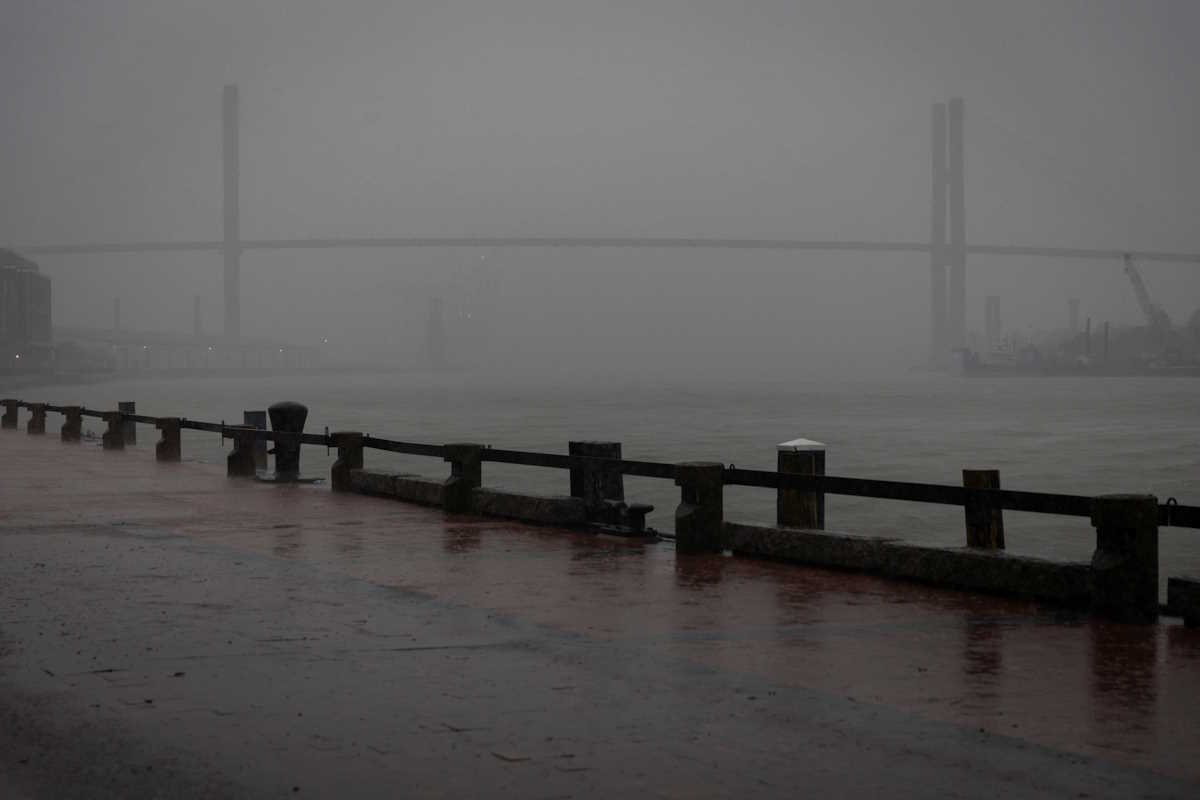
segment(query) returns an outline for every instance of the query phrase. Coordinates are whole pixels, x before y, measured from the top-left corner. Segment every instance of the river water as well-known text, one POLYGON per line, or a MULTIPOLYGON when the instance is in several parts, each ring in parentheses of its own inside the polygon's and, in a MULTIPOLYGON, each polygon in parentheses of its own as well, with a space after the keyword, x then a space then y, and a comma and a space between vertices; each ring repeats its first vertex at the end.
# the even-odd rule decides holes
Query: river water
MULTIPOLYGON (((1076 493, 1148 492, 1186 504, 1200 504, 1200 380, 1156 378, 964 378, 914 373, 864 380, 826 378, 779 380, 626 377, 556 380, 543 376, 518 379, 489 373, 364 373, 128 380, 21 390, 25 399, 112 409, 118 400, 136 400, 139 413, 237 423, 244 411, 289 398, 309 406, 309 430, 359 430, 379 436, 422 442, 474 441, 501 447, 565 453, 569 439, 620 440, 627 458, 668 461, 711 460, 749 468, 774 469, 777 442, 804 436, 828 444, 828 474, 914 481, 960 483, 962 468, 997 468, 1005 488, 1076 493)), ((919 543, 962 544, 964 536, 961 508, 832 496, 827 499, 827 529, 885 535, 919 543)), ((1087 520, 1005 512, 1007 546, 1011 552, 1063 559, 1089 559, 1095 542, 1087 520)), ((485 484, 536 492, 567 493, 565 471, 485 464, 485 484)), ((1200 574, 1200 531, 1163 528, 1161 541, 1162 575, 1200 574)), ((670 531, 679 490, 667 481, 626 477, 626 499, 655 504, 649 524, 670 531)), ((770 490, 732 487, 726 490, 726 516, 733 521, 773 523, 775 498, 770 490)), ((367 451, 367 465, 441 477, 447 466, 435 460, 367 451)), ((185 458, 219 462, 225 449, 215 434, 186 433, 185 458)), ((332 458, 319 448, 305 448, 301 467, 313 475, 325 474, 332 458)), ((149 449, 156 435, 144 428, 138 445, 149 449)))

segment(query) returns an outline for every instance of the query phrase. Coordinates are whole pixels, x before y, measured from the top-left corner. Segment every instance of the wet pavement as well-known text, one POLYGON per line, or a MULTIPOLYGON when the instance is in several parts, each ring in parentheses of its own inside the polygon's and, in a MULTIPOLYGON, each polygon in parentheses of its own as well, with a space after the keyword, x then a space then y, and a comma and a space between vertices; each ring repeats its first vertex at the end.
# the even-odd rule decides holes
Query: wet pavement
POLYGON ((1071 797, 1200 796, 1200 633, 1169 621, 1150 627, 1117 625, 1054 609, 848 574, 716 556, 676 557, 671 546, 465 517, 379 499, 332 494, 322 486, 286 487, 227 479, 217 464, 155 465, 151 445, 118 453, 5 431, 0 438, 5 467, 0 499, 0 792, 6 796, 420 796, 938 796, 1071 797))

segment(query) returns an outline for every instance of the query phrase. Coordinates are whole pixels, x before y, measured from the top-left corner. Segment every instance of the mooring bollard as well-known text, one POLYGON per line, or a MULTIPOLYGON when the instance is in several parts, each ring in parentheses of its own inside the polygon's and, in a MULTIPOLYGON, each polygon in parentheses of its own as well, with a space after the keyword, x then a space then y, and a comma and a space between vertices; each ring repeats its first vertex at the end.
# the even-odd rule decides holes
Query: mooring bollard
POLYGON ((330 434, 331 443, 336 446, 338 455, 337 459, 331 466, 331 488, 335 491, 346 491, 350 489, 351 469, 363 469, 363 434, 359 432, 335 432, 330 434))
POLYGON ((1159 566, 1158 551, 1158 507, 1156 498, 1151 495, 1108 495, 1095 498, 1092 513, 1092 523, 1096 530, 1097 545, 1091 562, 1093 610, 1124 621, 1146 623, 1154 622, 1158 615, 1159 566))
MULTIPOLYGON (((589 464, 569 467, 570 496, 582 498, 589 510, 602 506, 606 500, 624 501, 623 477, 622 473, 589 464)), ((569 441, 568 446, 569 455, 574 456, 621 460, 622 454, 620 442, 582 441, 569 441)))
MULTIPOLYGON (((285 401, 271 405, 268 410, 272 430, 277 433, 299 434, 303 432, 308 412, 307 406, 291 401, 285 401)), ((293 480, 299 477, 299 466, 301 445, 298 436, 293 440, 276 440, 272 452, 275 456, 275 479, 293 480)))
POLYGON ((1168 577, 1168 605, 1174 614, 1181 616, 1186 627, 1200 627, 1200 578, 1189 576, 1168 577))
POLYGON ((471 509, 471 491, 482 485, 482 459, 483 445, 471 443, 455 443, 444 445, 444 460, 451 463, 451 475, 443 484, 443 498, 444 510, 452 512, 465 512, 471 509))
POLYGON ((65 406, 62 410, 64 417, 64 421, 61 427, 60 434, 61 440, 65 442, 80 442, 82 437, 82 407, 78 406, 65 406))
POLYGON ((677 465, 676 484, 681 487, 681 501, 675 513, 676 552, 721 552, 724 546, 723 493, 723 465, 715 462, 686 462, 677 465))
POLYGON ((122 425, 123 417, 121 411, 111 411, 102 413, 102 418, 108 426, 102 437, 102 444, 104 450, 124 450, 125 440, 122 425))
POLYGON ((45 403, 33 403, 28 405, 31 416, 27 423, 27 433, 33 435, 44 435, 47 409, 45 403))
POLYGON ((963 469, 962 474, 963 486, 967 489, 966 500, 964 504, 967 546, 974 548, 1005 550, 1004 528, 1002 508, 991 498, 981 493, 970 491, 976 489, 1000 489, 1000 478, 998 470, 977 470, 963 469))
MULTIPOLYGON (((244 411, 244 426, 261 430, 267 430, 267 412, 263 410, 255 410, 253 411, 244 411)), ((254 452, 256 469, 266 470, 268 466, 268 447, 266 439, 256 439, 254 448, 254 452)))
POLYGON ((181 462, 181 418, 157 418, 156 428, 161 431, 161 437, 155 448, 156 460, 160 462, 181 462))
POLYGON ((232 427, 226 429, 228 436, 233 439, 234 445, 233 450, 227 455, 227 477, 254 477, 256 473, 253 449, 256 436, 256 429, 244 427, 232 427))
MULTIPOLYGON (((136 422, 132 419, 123 419, 121 427, 123 437, 125 445, 136 445, 136 422)), ((125 415, 132 415, 136 414, 136 404, 132 401, 118 402, 118 410, 125 415)))
MULTIPOLYGON (((777 492, 777 525, 781 527, 794 527, 823 530, 825 522, 825 500, 823 491, 780 487, 777 492)), ((826 445, 820 442, 801 438, 777 444, 777 472, 782 473, 810 475, 825 475, 826 445)))
POLYGON ((5 410, 3 415, 0 419, 0 429, 16 429, 18 426, 19 404, 19 400, 15 399, 3 399, 3 406, 5 410))

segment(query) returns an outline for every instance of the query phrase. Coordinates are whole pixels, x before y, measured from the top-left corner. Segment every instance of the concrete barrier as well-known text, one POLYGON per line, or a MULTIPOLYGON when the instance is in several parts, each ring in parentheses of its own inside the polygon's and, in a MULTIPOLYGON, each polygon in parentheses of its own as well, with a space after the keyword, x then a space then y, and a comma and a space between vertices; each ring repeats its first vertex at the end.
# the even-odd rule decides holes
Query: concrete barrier
POLYGON ((525 495, 484 488, 474 488, 470 496, 470 511, 477 514, 511 519, 529 523, 569 527, 584 525, 588 520, 587 508, 583 499, 578 497, 525 495))
POLYGON ((363 469, 349 469, 347 491, 374 496, 387 497, 426 506, 443 507, 445 500, 445 481, 426 479, 415 475, 387 473, 363 469))
POLYGON ((1002 551, 970 548, 940 548, 906 544, 894 539, 783 528, 725 523, 727 543, 735 554, 767 558, 814 566, 870 573, 959 589, 1048 601, 1068 606, 1087 608, 1091 602, 1090 566, 1085 563, 1058 562, 1010 555, 1002 551))

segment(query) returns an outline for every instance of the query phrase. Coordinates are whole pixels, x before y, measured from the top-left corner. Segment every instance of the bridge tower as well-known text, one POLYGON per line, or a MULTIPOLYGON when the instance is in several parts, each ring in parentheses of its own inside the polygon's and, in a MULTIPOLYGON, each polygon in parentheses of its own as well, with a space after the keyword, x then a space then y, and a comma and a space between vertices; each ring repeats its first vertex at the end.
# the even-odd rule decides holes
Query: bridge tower
POLYGON ((930 251, 931 255, 931 333, 930 360, 935 365, 946 366, 953 351, 966 345, 965 303, 966 273, 964 106, 962 98, 953 98, 947 103, 935 103, 932 110, 932 183, 930 251), (946 267, 950 268, 948 285, 946 267))
POLYGON ((223 280, 224 288, 224 332, 226 339, 235 340, 240 339, 240 263, 242 246, 240 236, 238 87, 232 84, 224 86, 222 100, 223 143, 223 237, 222 250, 224 262, 223 280))

